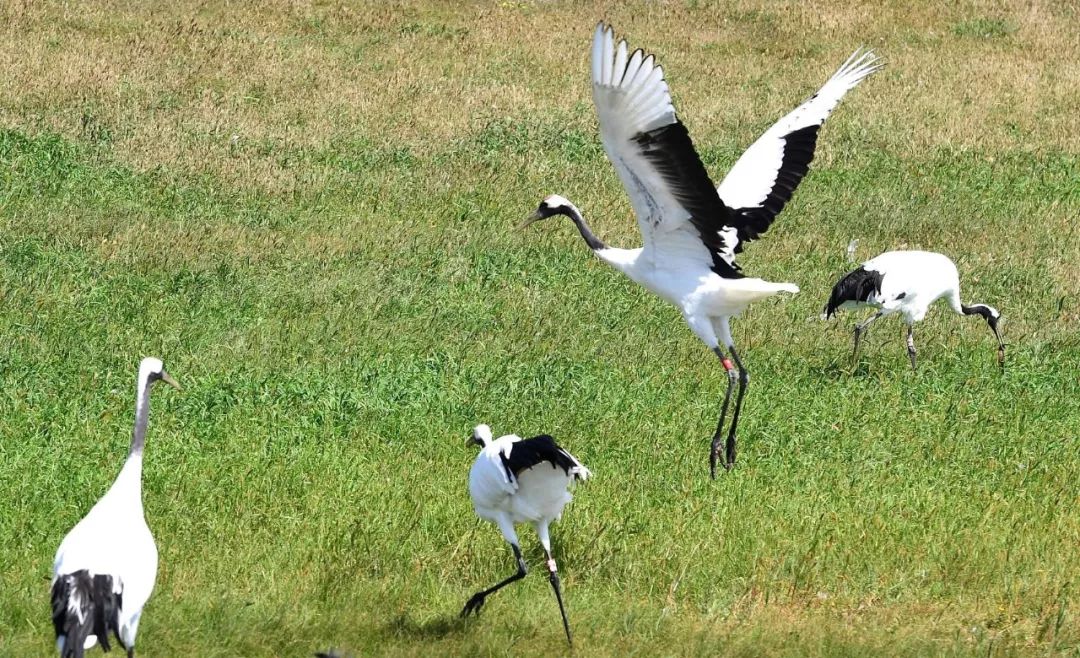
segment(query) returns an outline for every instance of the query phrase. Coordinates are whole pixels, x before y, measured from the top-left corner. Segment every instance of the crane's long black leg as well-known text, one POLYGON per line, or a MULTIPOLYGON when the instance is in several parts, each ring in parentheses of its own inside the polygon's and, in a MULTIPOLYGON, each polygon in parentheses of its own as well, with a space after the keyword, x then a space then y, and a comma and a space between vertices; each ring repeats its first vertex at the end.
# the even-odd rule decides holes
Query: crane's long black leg
POLYGON ((913 338, 913 326, 909 325, 907 333, 907 350, 913 370, 917 370, 916 361, 916 351, 913 338))
POLYGON ((729 470, 734 466, 736 459, 736 431, 745 392, 749 382, 749 375, 738 356, 734 346, 730 346, 729 349, 738 369, 739 388, 731 425, 726 443, 725 468, 729 470))
POLYGON ((547 564, 549 571, 549 581, 554 591, 559 607, 568 643, 572 646, 572 638, 570 629, 561 594, 560 580, 558 575, 557 566, 549 551, 545 548, 547 555, 547 564))
POLYGON ((127 649, 127 658, 134 658, 135 654, 134 648, 132 647, 127 649))
POLYGON ((728 376, 728 383, 718 422, 717 427, 712 440, 710 456, 710 474, 714 480, 716 476, 716 466, 720 450, 721 438, 723 434, 726 416, 731 396, 735 383, 737 375, 730 360, 726 356, 720 347, 715 347, 714 351, 720 359, 728 376))
POLYGON ((854 347, 852 357, 852 368, 856 365, 861 336, 872 322, 881 317, 883 313, 879 310, 863 322, 855 325, 854 330, 854 347))
POLYGON ((473 595, 466 603, 460 614, 464 617, 474 612, 478 615, 480 610, 484 603, 487 596, 497 591, 503 587, 524 577, 527 572, 527 568, 522 556, 520 549, 516 544, 511 543, 518 569, 517 573, 502 581, 488 589, 484 590, 473 595))

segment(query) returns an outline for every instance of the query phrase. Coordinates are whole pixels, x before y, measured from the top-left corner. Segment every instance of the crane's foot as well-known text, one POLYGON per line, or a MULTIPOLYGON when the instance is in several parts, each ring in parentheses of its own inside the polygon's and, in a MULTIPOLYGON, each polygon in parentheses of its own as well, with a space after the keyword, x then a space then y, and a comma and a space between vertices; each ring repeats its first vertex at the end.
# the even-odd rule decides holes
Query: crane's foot
POLYGON ((734 435, 729 435, 723 443, 719 435, 713 437, 710 454, 710 474, 712 479, 716 479, 717 467, 720 457, 721 449, 723 446, 724 458, 722 465, 725 471, 729 471, 734 467, 736 460, 736 446, 737 442, 734 435))
POLYGON ((725 470, 729 470, 735 465, 736 459, 736 446, 737 442, 734 434, 730 434, 727 439, 725 447, 725 462, 724 464, 725 470))
POLYGON ((460 614, 461 617, 466 617, 470 614, 474 613, 478 616, 481 609, 485 602, 485 592, 478 592, 469 599, 463 608, 460 614))
MULTIPOLYGON (((712 438, 710 454, 710 475, 712 479, 716 479, 716 471, 721 449, 721 435, 717 434, 712 438)), ((726 463, 724 468, 727 468, 726 463)))

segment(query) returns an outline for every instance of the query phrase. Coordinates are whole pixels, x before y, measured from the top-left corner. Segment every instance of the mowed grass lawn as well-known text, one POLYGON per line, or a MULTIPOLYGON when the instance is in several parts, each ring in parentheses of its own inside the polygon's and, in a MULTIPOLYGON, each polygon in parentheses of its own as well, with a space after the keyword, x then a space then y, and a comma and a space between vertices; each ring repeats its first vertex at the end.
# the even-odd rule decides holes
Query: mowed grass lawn
POLYGON ((456 615, 470 594, 512 573, 512 556, 494 528, 475 520, 467 494, 471 426, 486 421, 499 433, 551 433, 595 471, 553 533, 578 655, 1080 655, 1080 294, 1080 45, 1073 3, 788 3, 753 0, 735 3, 332 3, 5 3, 0 10, 0 656, 48 656, 54 652, 48 594, 52 556, 62 537, 112 482, 128 450, 138 358, 157 354, 185 388, 155 392, 144 476, 144 504, 162 556, 156 589, 139 629, 140 656, 302 656, 333 644, 361 655, 544 655, 568 653, 533 531, 522 530, 532 575, 489 600, 480 619, 462 624, 456 615), (661 58, 678 108, 716 180, 763 130, 814 91, 859 44, 873 47, 889 65, 851 93, 825 125, 811 172, 775 226, 740 259, 747 274, 800 284, 800 295, 759 303, 733 325, 752 378, 742 421, 739 467, 710 482, 706 451, 726 377, 677 312, 593 258, 567 221, 513 230, 547 193, 577 201, 599 234, 618 247, 640 244, 627 199, 599 144, 588 81, 589 38, 599 18, 661 58), (856 237, 860 260, 894 247, 942 250, 958 261, 965 298, 1001 308, 1009 361, 1002 375, 985 323, 938 308, 917 329, 921 370, 911 372, 896 319, 873 326, 856 369, 849 368, 851 313, 826 324, 817 317, 856 237))

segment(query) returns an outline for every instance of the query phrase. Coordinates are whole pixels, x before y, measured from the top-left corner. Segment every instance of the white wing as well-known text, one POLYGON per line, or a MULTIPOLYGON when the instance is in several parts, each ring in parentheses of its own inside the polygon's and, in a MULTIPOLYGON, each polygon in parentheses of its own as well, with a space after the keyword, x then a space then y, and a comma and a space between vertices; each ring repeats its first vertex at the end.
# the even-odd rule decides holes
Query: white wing
POLYGON ((677 119, 661 67, 656 64, 654 57, 636 49, 628 59, 626 42, 622 41, 615 47, 613 30, 601 23, 597 25, 592 46, 592 67, 593 97, 598 117, 602 143, 626 190, 639 220, 644 240, 649 241, 656 226, 666 217, 672 222, 686 219, 689 215, 669 193, 659 175, 649 164, 635 140, 637 135, 676 123, 677 119))
POLYGON ((592 51, 593 97, 597 112, 602 142, 631 200, 646 246, 655 245, 658 235, 682 229, 694 232, 710 251, 700 249, 700 256, 708 262, 710 252, 714 255, 725 249, 721 230, 731 215, 720 200, 685 128, 677 118, 661 68, 652 56, 636 50, 630 55, 625 40, 615 44, 613 29, 601 23, 595 30, 592 51))
POLYGON ((478 511, 483 508, 498 509, 508 497, 516 493, 519 485, 516 480, 509 478, 503 463, 504 455, 509 455, 512 443, 521 439, 514 435, 506 435, 490 443, 481 450, 470 471, 469 486, 471 496, 478 511))
POLYGON ((857 50, 812 97, 777 122, 752 144, 736 162, 717 189, 719 195, 726 205, 735 210, 734 226, 738 229, 738 240, 743 241, 752 240, 765 231, 787 202, 807 171, 814 154, 818 129, 845 94, 865 78, 881 68, 880 60, 870 51, 857 50))

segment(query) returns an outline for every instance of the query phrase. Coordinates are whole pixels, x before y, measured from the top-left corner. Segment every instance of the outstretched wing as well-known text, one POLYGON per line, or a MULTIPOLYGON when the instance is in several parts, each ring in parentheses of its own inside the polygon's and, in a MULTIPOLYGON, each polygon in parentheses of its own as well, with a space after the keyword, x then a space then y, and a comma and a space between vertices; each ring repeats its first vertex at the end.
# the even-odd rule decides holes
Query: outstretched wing
POLYGON ((725 243, 724 227, 731 222, 731 214, 718 195, 684 125, 677 118, 661 68, 653 57, 639 50, 629 53, 625 40, 615 44, 613 29, 601 23, 595 30, 592 51, 593 97, 598 116, 602 143, 630 198, 646 245, 658 246, 675 232, 689 230, 699 238, 701 247, 690 242, 691 249, 681 251, 680 258, 697 257, 723 276, 741 277, 722 255, 733 247, 725 243))
POLYGON ((736 253, 742 251, 742 243, 753 240, 766 231, 788 201, 806 173, 813 157, 819 128, 844 95, 865 78, 881 68, 880 60, 870 51, 857 50, 812 97, 774 124, 739 158, 716 190, 726 206, 734 210, 730 225, 738 239, 733 246, 736 253))

